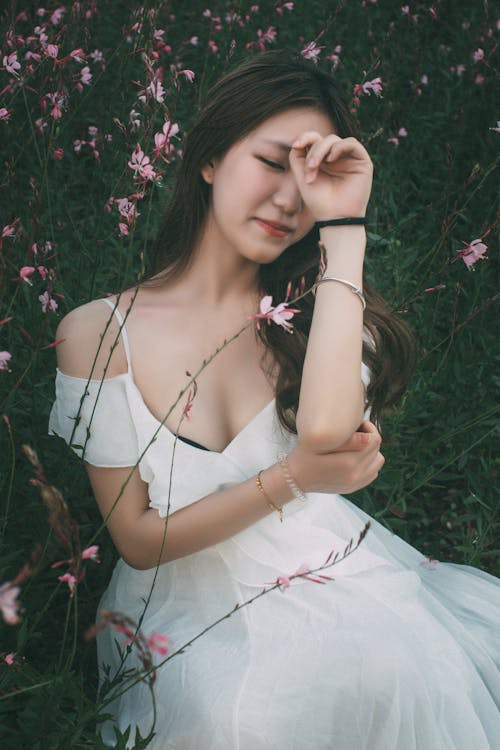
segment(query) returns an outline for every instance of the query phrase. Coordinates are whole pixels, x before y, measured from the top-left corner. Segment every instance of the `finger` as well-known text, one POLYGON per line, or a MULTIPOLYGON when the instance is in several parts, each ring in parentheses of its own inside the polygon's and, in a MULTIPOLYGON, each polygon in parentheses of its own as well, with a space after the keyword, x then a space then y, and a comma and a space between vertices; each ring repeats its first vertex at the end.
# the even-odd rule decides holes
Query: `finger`
POLYGON ((362 161, 371 161, 368 152, 358 140, 352 137, 345 137, 347 138, 337 140, 331 147, 330 154, 326 156, 325 160, 329 163, 337 159, 348 157, 361 160, 362 161))
POLYGON ((306 131, 293 142, 291 149, 291 153, 298 157, 300 159, 305 159, 313 145, 318 141, 322 139, 321 135, 315 131, 306 131))

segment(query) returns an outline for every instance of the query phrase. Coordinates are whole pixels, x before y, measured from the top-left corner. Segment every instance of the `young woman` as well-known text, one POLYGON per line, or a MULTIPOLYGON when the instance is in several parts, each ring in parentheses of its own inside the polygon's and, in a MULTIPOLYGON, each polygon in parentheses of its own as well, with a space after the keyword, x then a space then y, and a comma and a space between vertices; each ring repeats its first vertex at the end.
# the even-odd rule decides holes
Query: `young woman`
MULTIPOLYGON (((332 78, 310 63, 282 53, 261 53, 222 78, 213 88, 187 140, 177 182, 156 247, 154 267, 147 281, 114 297, 93 301, 66 315, 59 328, 57 394, 49 429, 65 438, 83 458, 98 503, 120 558, 99 609, 118 611, 141 622, 143 632, 168 634, 172 651, 281 576, 316 567, 359 535, 369 517, 340 495, 371 484, 383 465, 378 428, 380 410, 403 392, 412 361, 410 335, 362 280, 367 235, 363 223, 372 185, 372 164, 332 78), (315 289, 294 302, 293 335, 275 323, 249 326, 196 377, 196 396, 187 406, 185 397, 168 411, 200 364, 259 311, 259 301, 271 295, 274 306, 285 300, 288 283, 304 292, 318 282, 315 289)), ((430 565, 424 556, 374 521, 358 549, 330 570, 335 580, 323 585, 298 577, 221 622, 159 670, 154 687, 157 714, 154 750, 488 750, 500 737, 498 647, 494 634, 500 612, 498 581, 480 570, 449 564, 430 565)), ((154 721, 150 689, 141 682, 117 698, 111 709, 118 727, 138 727, 144 737, 154 721)), ((122 668, 116 632, 107 627, 97 638, 102 679, 122 668)), ((106 742, 113 746, 113 722, 103 731, 106 742)), ((124 666, 137 666, 133 648, 124 666)))

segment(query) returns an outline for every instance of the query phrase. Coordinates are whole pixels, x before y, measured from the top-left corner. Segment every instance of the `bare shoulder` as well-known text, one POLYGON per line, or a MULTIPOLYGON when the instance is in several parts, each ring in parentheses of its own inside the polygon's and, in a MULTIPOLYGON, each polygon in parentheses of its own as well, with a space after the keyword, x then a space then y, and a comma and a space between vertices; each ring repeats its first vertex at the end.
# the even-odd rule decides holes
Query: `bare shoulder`
POLYGON ((111 377, 126 371, 127 366, 125 353, 119 330, 119 325, 109 305, 100 300, 95 300, 78 307, 67 314, 59 323, 55 337, 62 341, 57 347, 57 360, 59 369, 69 375, 85 378, 90 377, 94 378, 111 377))

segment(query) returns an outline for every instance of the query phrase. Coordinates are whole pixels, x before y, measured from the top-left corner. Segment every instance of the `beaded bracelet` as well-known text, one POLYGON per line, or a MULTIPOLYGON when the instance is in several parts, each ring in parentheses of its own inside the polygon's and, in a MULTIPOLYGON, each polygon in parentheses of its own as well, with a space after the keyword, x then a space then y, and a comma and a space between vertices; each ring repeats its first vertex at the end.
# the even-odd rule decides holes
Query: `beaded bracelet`
POLYGON ((297 484, 294 479, 290 471, 288 462, 285 454, 281 453, 278 457, 279 462, 284 474, 285 478, 293 493, 295 498, 299 499, 303 502, 307 502, 307 497, 297 484))
POLYGON ((265 490, 262 483, 261 479, 261 475, 263 470, 260 470, 256 478, 256 482, 259 490, 264 496, 269 507, 274 511, 278 512, 280 518, 280 522, 283 522, 283 508, 275 505, 265 490))

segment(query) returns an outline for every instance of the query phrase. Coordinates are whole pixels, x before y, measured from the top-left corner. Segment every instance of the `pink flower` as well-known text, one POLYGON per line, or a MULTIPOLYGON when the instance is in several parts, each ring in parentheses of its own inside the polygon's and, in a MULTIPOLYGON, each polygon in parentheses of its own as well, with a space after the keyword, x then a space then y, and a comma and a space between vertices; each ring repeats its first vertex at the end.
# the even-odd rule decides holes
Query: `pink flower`
POLYGON ((164 124, 162 129, 162 133, 156 133, 154 138, 156 149, 156 155, 159 156, 162 150, 169 154, 171 150, 170 138, 176 135, 179 131, 179 127, 176 123, 172 124, 168 119, 164 124))
POLYGON ((136 149, 132 154, 131 159, 128 163, 128 165, 131 169, 142 177, 148 180, 153 180, 156 174, 150 162, 149 157, 144 154, 139 144, 138 144, 136 149))
POLYGON ((283 590, 289 587, 290 587, 290 578, 289 578, 285 576, 279 576, 276 580, 276 582, 279 586, 281 590, 283 590))
POLYGON ((302 50, 300 54, 306 59, 311 59, 316 61, 324 47, 317 46, 314 41, 307 44, 302 50))
POLYGON ((0 610, 3 616, 4 621, 8 624, 14 625, 19 623, 20 621, 19 613, 20 605, 17 599, 20 592, 20 587, 11 585, 11 581, 0 585, 0 610))
POLYGON ((64 155, 64 149, 60 147, 58 148, 56 148, 53 153, 55 159, 56 158, 58 160, 62 160, 62 159, 64 155))
POLYGON ((15 52, 3 57, 3 65, 8 73, 12 74, 17 75, 17 70, 20 70, 21 66, 17 59, 17 53, 15 52))
POLYGON ((48 44, 45 50, 47 56, 52 57, 50 58, 56 59, 59 51, 59 49, 58 45, 54 44, 48 44))
POLYGON ((100 562, 99 561, 98 553, 99 549, 98 545, 91 545, 82 552, 82 559, 90 559, 96 562, 100 562))
POLYGON ((102 63, 104 58, 103 57, 103 52, 97 49, 90 54, 90 56, 94 62, 98 63, 102 63))
POLYGON ((84 52, 81 48, 78 48, 71 51, 69 56, 77 61, 77 62, 82 63, 86 60, 86 56, 84 52))
POLYGON ((62 19, 67 9, 63 6, 61 6, 55 10, 50 17, 50 22, 54 25, 58 25, 62 19))
POLYGON ((146 90, 158 103, 163 103, 165 94, 165 91, 162 84, 161 75, 158 70, 153 76, 151 81, 146 90))
POLYGON ((88 66, 86 66, 81 69, 81 76, 80 80, 81 84, 86 85, 90 85, 90 82, 92 78, 92 75, 88 66))
POLYGON ((32 286, 32 282, 28 278, 35 272, 35 268, 30 266, 25 266, 20 269, 19 276, 20 280, 25 282, 31 286, 32 286))
POLYGON ((496 122, 496 127, 490 128, 488 129, 495 132, 500 133, 500 120, 496 122))
POLYGON ((0 351, 0 370, 9 370, 8 364, 11 359, 11 354, 7 351, 0 351))
POLYGON ((192 70, 188 69, 183 69, 185 70, 181 70, 177 71, 177 75, 183 75, 190 81, 188 82, 193 82, 194 78, 195 78, 195 74, 192 70))
POLYGON ((9 120, 11 114, 5 107, 1 107, 0 110, 0 120, 4 120, 5 121, 9 120))
POLYGON ((472 58, 474 62, 478 62, 484 59, 484 50, 481 48, 479 48, 473 52, 472 57, 472 58))
POLYGON ((468 244, 463 250, 458 251, 458 257, 461 257, 466 265, 470 270, 479 259, 484 259, 484 256, 488 248, 480 239, 475 239, 468 244))
POLYGON ((20 220, 16 219, 13 223, 4 226, 2 230, 2 234, 1 235, 2 239, 14 236, 15 231, 14 228, 15 224, 20 220))
POLYGON ((71 597, 76 590, 77 578, 70 573, 66 573, 58 577, 59 581, 67 583, 70 591, 71 597))
POLYGON ((6 664, 10 666, 11 665, 14 663, 15 655, 14 651, 10 653, 5 655, 4 660, 6 664))
POLYGON ((269 322, 272 321, 278 325, 280 325, 288 331, 293 333, 293 325, 287 322, 300 310, 286 307, 286 302, 281 303, 275 307, 272 306, 272 296, 268 295, 262 298, 260 302, 260 313, 251 316, 251 319, 265 319, 269 322))
POLYGON ((38 297, 38 299, 42 306, 42 312, 45 313, 49 310, 53 312, 56 312, 58 308, 57 302, 52 298, 50 296, 48 291, 46 291, 38 297))
POLYGON ((156 653, 163 656, 168 653, 168 647, 169 641, 168 637, 154 631, 147 637, 146 643, 148 648, 152 653, 156 653))
POLYGON ((370 93, 372 90, 377 96, 381 93, 383 86, 382 78, 378 77, 370 81, 368 81, 362 84, 363 93, 370 93))

